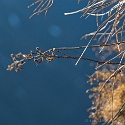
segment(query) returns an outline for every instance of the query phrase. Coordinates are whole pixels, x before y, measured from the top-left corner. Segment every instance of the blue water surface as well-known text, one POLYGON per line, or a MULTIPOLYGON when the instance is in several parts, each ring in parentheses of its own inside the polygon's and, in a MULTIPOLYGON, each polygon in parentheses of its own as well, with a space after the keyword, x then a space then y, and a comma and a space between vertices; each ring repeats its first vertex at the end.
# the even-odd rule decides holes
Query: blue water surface
MULTIPOLYGON (((95 26, 95 20, 91 22, 91 18, 86 20, 80 17, 82 13, 66 16, 65 17, 63 13, 73 11, 80 9, 86 5, 86 2, 82 1, 78 6, 77 0, 55 0, 54 4, 48 12, 46 18, 44 13, 40 14, 39 16, 35 16, 30 19, 29 18, 32 13, 34 7, 28 8, 26 7, 36 0, 1 0, 0 7, 0 13, 1 17, 0 22, 0 125, 88 125, 92 122, 88 119, 88 115, 87 108, 91 107, 91 102, 88 98, 88 94, 85 93, 86 89, 88 89, 90 85, 86 82, 88 79, 87 74, 91 74, 94 70, 89 67, 89 62, 81 61, 76 67, 75 64, 77 60, 73 60, 59 59, 55 60, 50 63, 44 62, 37 66, 36 66, 34 62, 30 61, 26 63, 23 70, 17 73, 13 71, 11 72, 7 71, 7 65, 12 63, 10 56, 11 53, 16 53, 21 52, 26 54, 33 50, 38 46, 44 50, 54 47, 64 47, 86 45, 88 41, 80 40, 80 39, 84 34, 94 30, 95 26)), ((85 56, 89 56, 91 53, 87 52, 85 56)))

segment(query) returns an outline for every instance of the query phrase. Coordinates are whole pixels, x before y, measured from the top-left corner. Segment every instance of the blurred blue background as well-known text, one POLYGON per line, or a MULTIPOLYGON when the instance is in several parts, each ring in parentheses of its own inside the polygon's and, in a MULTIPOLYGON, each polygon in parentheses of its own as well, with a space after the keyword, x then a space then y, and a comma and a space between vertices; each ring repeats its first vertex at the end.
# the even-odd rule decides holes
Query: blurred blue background
MULTIPOLYGON (((86 20, 80 17, 82 13, 66 16, 65 17, 63 13, 73 11, 80 9, 86 5, 86 1, 83 1, 77 4, 77 0, 55 0, 55 2, 48 12, 46 19, 44 13, 40 14, 39 16, 35 16, 31 19, 28 18, 32 13, 34 6, 29 9, 26 7, 31 4, 35 0, 1 0, 0 7, 0 13, 1 17, 0 22, 0 125, 88 125, 92 123, 88 118, 88 114, 87 109, 91 106, 91 102, 88 98, 88 94, 84 92, 90 87, 87 81, 88 79, 87 74, 91 75, 93 72, 93 68, 89 66, 89 62, 81 61, 76 67, 75 64, 76 60, 57 59, 49 63, 44 62, 37 66, 35 64, 33 61, 26 63, 23 70, 17 73, 13 71, 11 72, 6 70, 8 65, 12 63, 10 56, 11 53, 16 53, 20 52, 28 54, 30 50, 34 50, 37 46, 44 50, 54 47, 64 47, 86 45, 87 41, 81 40, 80 39, 84 34, 94 30, 95 26, 95 19, 89 18, 86 20)), ((86 53, 85 56, 90 56, 90 53, 86 53)))

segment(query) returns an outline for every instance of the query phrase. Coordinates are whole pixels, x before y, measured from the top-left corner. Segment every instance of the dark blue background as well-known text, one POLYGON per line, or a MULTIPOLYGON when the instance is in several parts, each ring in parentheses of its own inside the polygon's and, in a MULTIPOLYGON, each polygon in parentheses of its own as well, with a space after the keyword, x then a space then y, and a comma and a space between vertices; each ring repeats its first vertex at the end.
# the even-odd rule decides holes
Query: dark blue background
MULTIPOLYGON (((48 11, 46 19, 44 13, 38 16, 34 16, 31 20, 29 17, 32 13, 33 7, 29 9, 26 7, 34 1, 32 0, 1 0, 0 5, 0 60, 0 125, 88 125, 92 123, 88 118, 88 114, 86 110, 91 106, 91 102, 88 98, 88 96, 85 92, 89 87, 89 83, 85 82, 88 80, 87 75, 88 74, 90 75, 93 71, 92 67, 89 67, 89 62, 81 61, 76 67, 74 63, 78 60, 69 60, 63 59, 55 60, 50 63, 45 62, 37 66, 35 65, 33 61, 26 63, 23 70, 17 73, 13 71, 11 72, 6 70, 8 64, 12 63, 10 56, 11 53, 16 53, 20 52, 25 53, 29 53, 30 50, 35 50, 35 47, 39 46, 40 48, 45 50, 54 47, 62 47, 86 45, 88 41, 80 40, 80 39, 84 34, 94 30, 95 26, 95 19, 89 18, 86 20, 80 17, 82 13, 66 16, 65 17, 63 13, 73 11, 80 9, 86 5, 86 2, 82 2, 78 5, 76 0, 55 0, 55 2, 51 9, 48 11)), ((90 53, 87 53, 86 56, 90 56, 90 53)))

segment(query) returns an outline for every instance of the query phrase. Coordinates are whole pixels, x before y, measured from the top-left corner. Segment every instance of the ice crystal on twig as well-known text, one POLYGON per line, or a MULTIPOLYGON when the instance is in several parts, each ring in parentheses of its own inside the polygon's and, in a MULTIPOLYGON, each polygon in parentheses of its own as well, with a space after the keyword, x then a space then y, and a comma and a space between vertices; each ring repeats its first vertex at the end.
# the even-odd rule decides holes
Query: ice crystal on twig
POLYGON ((34 15, 38 15, 44 11, 45 11, 45 15, 46 14, 49 8, 53 5, 54 1, 55 0, 37 0, 30 5, 27 7, 29 8, 36 5, 36 7, 33 11, 33 13, 30 17, 31 19, 34 15))
MULTIPOLYGON (((76 65, 77 65, 81 58, 84 54, 89 45, 94 39, 95 37, 99 36, 98 39, 98 41, 100 41, 104 44, 106 44, 111 41, 112 38, 115 38, 116 40, 116 42, 122 41, 123 37, 123 34, 125 34, 124 27, 125 27, 125 23, 124 19, 125 15, 125 0, 92 0, 92 1, 90 0, 88 3, 88 5, 82 9, 73 12, 67 13, 64 14, 66 15, 73 14, 81 12, 84 14, 81 16, 95 16, 97 20, 96 19, 97 23, 98 29, 95 31, 86 35, 82 37, 85 37, 92 36, 91 40, 88 43, 86 47, 83 51, 81 55, 76 63, 76 65), (103 20, 101 25, 99 25, 98 18, 101 17, 101 18, 105 16, 107 17, 104 21, 103 20)), ((102 49, 101 48, 100 53, 104 48, 103 46, 102 49)))

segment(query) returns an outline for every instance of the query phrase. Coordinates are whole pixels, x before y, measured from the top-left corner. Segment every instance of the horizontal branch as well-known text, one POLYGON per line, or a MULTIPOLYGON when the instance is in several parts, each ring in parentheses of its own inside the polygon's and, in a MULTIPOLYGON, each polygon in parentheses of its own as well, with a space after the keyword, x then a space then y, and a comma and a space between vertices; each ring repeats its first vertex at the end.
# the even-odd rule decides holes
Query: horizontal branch
MULTIPOLYGON (((66 58, 64 59, 77 59, 79 58, 79 54, 78 56, 75 56, 65 55, 60 54, 56 53, 60 51, 58 50, 70 50, 68 49, 72 50, 80 48, 81 47, 70 47, 72 48, 68 47, 70 48, 65 47, 61 48, 53 48, 45 51, 41 50, 37 47, 35 52, 31 51, 30 52, 29 54, 22 54, 21 52, 17 54, 11 54, 11 57, 13 61, 13 63, 7 66, 9 67, 6 69, 10 71, 15 70, 17 72, 21 70, 22 70, 22 66, 28 61, 33 59, 33 60, 36 64, 37 65, 41 63, 45 60, 48 62, 51 62, 53 60, 59 58, 57 59, 61 58, 60 59, 66 58)), ((94 63, 98 63, 98 65, 105 64, 120 65, 124 65, 124 63, 109 61, 108 62, 96 60, 94 59, 82 57, 81 60, 84 60, 89 61, 94 63)), ((112 45, 114 45, 113 43, 112 45)))

